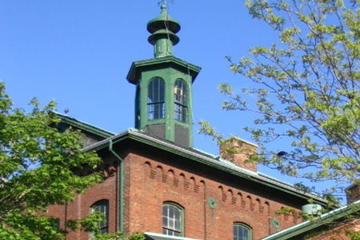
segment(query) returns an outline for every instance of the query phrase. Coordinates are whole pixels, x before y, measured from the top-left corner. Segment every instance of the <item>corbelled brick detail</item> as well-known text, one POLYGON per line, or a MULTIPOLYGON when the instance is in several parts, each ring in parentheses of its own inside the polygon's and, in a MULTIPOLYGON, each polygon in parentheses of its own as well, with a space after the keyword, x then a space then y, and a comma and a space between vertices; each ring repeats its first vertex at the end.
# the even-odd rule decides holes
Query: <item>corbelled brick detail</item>
POLYGON ((251 156, 255 155, 257 150, 257 146, 255 145, 235 137, 233 137, 229 139, 224 141, 220 146, 220 156, 224 159, 234 163, 235 164, 240 167, 248 169, 256 172, 257 170, 257 164, 258 163, 249 161, 251 156))
MULTIPOLYGON (((276 215, 277 211, 284 207, 293 209, 298 213, 300 206, 287 204, 292 200, 278 197, 266 188, 259 190, 258 186, 248 183, 234 181, 226 176, 215 172, 211 169, 198 168, 193 162, 175 155, 158 151, 134 149, 123 155, 124 161, 124 198, 125 202, 124 209, 124 229, 126 233, 141 232, 149 232, 162 233, 162 207, 164 202, 172 202, 176 203, 184 208, 184 236, 197 239, 216 240, 232 239, 233 232, 232 228, 234 223, 238 222, 246 224, 253 229, 253 239, 257 240, 302 221, 297 215, 276 215), (216 207, 209 205, 209 198, 215 199, 216 207), (273 220, 277 221, 280 225, 274 226, 273 220)), ((86 217, 90 212, 90 208, 95 202, 105 199, 109 199, 109 232, 117 232, 118 197, 117 189, 118 178, 115 169, 111 168, 111 173, 105 181, 90 188, 83 194, 76 197, 74 201, 66 206, 50 206, 47 214, 59 218, 61 223, 61 227, 64 228, 65 219, 76 219, 86 217)), ((69 233, 66 239, 70 240, 88 240, 90 234, 78 231, 69 233)))
POLYGON ((184 221, 185 237, 199 239, 216 240, 233 239, 232 225, 237 221, 248 225, 253 229, 253 239, 257 240, 298 223, 302 221, 298 214, 279 215, 275 213, 282 208, 291 208, 299 213, 299 209, 273 199, 270 192, 259 194, 250 189, 243 189, 239 186, 222 180, 222 176, 212 176, 211 173, 199 172, 179 166, 176 161, 160 155, 149 157, 149 154, 131 153, 125 160, 131 165, 130 182, 131 190, 128 196, 128 204, 126 220, 129 232, 162 232, 162 204, 168 201, 176 203, 184 208, 185 217, 184 221), (208 201, 211 196, 216 200, 216 208, 209 207, 208 201), (275 219, 280 223, 276 228, 271 222, 275 219))

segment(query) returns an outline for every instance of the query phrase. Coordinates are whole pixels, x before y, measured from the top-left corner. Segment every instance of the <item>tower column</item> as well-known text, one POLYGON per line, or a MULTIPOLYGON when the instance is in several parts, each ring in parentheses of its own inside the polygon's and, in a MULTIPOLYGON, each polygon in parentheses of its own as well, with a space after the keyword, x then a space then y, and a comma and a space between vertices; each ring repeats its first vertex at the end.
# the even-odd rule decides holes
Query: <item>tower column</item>
POLYGON ((172 55, 173 48, 172 43, 169 39, 165 39, 163 38, 158 40, 157 40, 155 44, 154 51, 154 57, 156 58, 161 57, 168 56, 172 55))

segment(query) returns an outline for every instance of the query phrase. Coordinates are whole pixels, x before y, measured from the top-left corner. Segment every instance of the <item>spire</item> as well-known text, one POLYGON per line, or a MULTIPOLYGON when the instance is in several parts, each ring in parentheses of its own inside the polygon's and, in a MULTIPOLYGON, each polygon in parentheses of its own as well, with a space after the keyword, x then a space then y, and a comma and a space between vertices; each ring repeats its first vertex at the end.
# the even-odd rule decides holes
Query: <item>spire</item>
POLYGON ((147 29, 151 34, 148 39, 149 43, 154 44, 154 57, 157 58, 162 57, 169 56, 173 55, 172 49, 174 45, 175 45, 179 42, 179 38, 176 34, 181 28, 179 23, 168 15, 167 9, 167 5, 163 3, 160 7, 161 8, 161 12, 159 16, 149 21, 147 25, 147 29))

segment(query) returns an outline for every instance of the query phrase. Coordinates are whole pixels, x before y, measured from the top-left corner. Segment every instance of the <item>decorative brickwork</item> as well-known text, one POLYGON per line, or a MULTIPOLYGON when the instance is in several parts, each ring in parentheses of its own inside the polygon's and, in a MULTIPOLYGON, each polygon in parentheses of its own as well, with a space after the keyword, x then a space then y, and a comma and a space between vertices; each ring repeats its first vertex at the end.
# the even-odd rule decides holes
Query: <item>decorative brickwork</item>
POLYGON ((232 239, 232 226, 234 222, 240 222, 249 225, 253 230, 253 236, 255 240, 290 226, 301 221, 298 217, 292 215, 286 216, 277 216, 276 211, 283 207, 293 208, 272 200, 270 195, 266 198, 255 194, 250 191, 238 188, 234 185, 230 186, 221 181, 221 176, 211 177, 203 174, 205 173, 182 169, 169 162, 174 162, 156 154, 153 158, 145 157, 149 154, 131 153, 125 159, 130 166, 129 178, 131 189, 127 199, 129 206, 125 221, 128 232, 162 232, 162 204, 169 201, 177 203, 184 207, 185 219, 185 236, 189 238, 215 240, 232 239), (280 225, 277 229, 270 225, 273 218, 279 219, 280 225), (208 202, 210 196, 216 200, 216 207, 211 207, 208 202))
POLYGON ((66 237, 66 240, 89 240, 89 234, 84 232, 76 231, 75 232, 71 231, 64 226, 66 220, 74 219, 78 219, 86 217, 91 211, 91 206, 98 201, 103 200, 109 200, 109 232, 115 232, 117 228, 117 211, 118 211, 116 183, 118 181, 116 174, 112 174, 103 182, 92 187, 85 191, 85 193, 77 196, 73 201, 64 206, 50 206, 47 211, 46 215, 55 217, 59 219, 61 228, 69 231, 69 233, 66 237))
MULTIPOLYGON (((129 147, 118 145, 117 151, 123 158, 122 169, 123 176, 119 176, 115 158, 110 154, 103 156, 104 162, 102 171, 106 177, 105 181, 90 188, 66 206, 50 206, 47 214, 59 218, 62 229, 66 219, 76 219, 86 217, 90 212, 90 207, 96 202, 104 199, 109 200, 109 231, 114 232, 118 230, 119 223, 118 219, 123 219, 123 228, 125 233, 140 232, 147 232, 162 233, 162 207, 164 202, 172 202, 176 203, 184 208, 184 231, 185 237, 200 239, 215 240, 232 239, 232 227, 234 223, 242 223, 253 228, 253 239, 257 240, 291 226, 302 221, 297 215, 276 215, 277 211, 284 207, 293 209, 297 212, 301 208, 302 202, 295 203, 295 199, 280 192, 273 193, 267 188, 253 182, 232 177, 210 167, 206 168, 200 167, 187 159, 164 151, 154 151, 154 148, 145 147, 141 145, 129 147), (119 202, 122 198, 124 202, 121 214, 119 202), (124 184, 122 193, 119 186, 122 180, 124 184)), ((71 240, 87 240, 90 234, 81 232, 70 232, 66 239, 71 240)))

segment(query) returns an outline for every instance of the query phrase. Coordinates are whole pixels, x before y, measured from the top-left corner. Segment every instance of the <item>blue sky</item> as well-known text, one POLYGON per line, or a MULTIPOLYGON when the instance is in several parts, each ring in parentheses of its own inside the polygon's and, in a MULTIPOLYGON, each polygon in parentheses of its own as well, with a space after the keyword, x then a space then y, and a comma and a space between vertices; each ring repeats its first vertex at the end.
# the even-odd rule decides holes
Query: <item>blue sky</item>
MULTIPOLYGON (((44 104, 54 99, 58 104, 58 111, 62 113, 65 109, 69 109, 69 115, 78 119, 113 132, 118 133, 134 126, 134 99, 135 87, 125 79, 132 62, 152 58, 153 48, 147 41, 149 34, 146 30, 146 23, 159 14, 158 0, 75 0, 0 0, 0 80, 6 83, 7 91, 17 107, 26 107, 31 97, 36 97, 44 104)), ((252 140, 241 128, 252 124, 253 116, 247 113, 221 111, 221 104, 224 99, 217 90, 217 86, 222 83, 229 83, 239 90, 244 87, 242 77, 231 72, 224 56, 230 56, 235 60, 247 54, 250 47, 261 45, 269 46, 276 39, 276 35, 263 23, 251 18, 248 14, 243 1, 233 0, 218 1, 198 0, 194 1, 174 0, 169 3, 169 14, 181 23, 182 28, 178 35, 181 41, 174 49, 174 55, 201 67, 201 71, 193 86, 194 147, 218 155, 218 146, 207 137, 197 134, 198 121, 203 120, 210 121, 217 130, 229 136, 236 135, 247 140, 252 140)), ((281 178, 279 175, 262 167, 260 171, 281 178)), ((281 177, 288 182, 296 182, 297 180, 281 177)))

